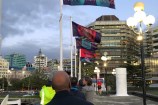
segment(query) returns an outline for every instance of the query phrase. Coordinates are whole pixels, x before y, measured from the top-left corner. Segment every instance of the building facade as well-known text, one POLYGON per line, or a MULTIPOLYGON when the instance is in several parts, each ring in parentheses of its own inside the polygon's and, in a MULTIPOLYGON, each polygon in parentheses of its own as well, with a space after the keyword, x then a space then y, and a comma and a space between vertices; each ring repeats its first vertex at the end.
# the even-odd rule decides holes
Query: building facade
POLYGON ((47 62, 47 67, 52 71, 57 71, 59 68, 59 64, 58 60, 54 59, 52 59, 47 62))
POLYGON ((42 70, 47 67, 47 58, 42 52, 40 48, 38 55, 36 56, 34 56, 34 65, 32 66, 34 66, 36 70, 42 70))
POLYGON ((145 31, 144 40, 145 38, 144 43, 144 49, 145 57, 152 57, 153 51, 153 37, 152 39, 153 35, 152 37, 152 31, 151 30, 146 32, 145 31))
POLYGON ((129 61, 132 63, 133 62, 137 61, 139 53, 139 47, 138 43, 136 39, 137 38, 137 34, 132 31, 126 24, 126 21, 120 21, 116 16, 112 15, 107 15, 99 17, 95 22, 94 22, 87 26, 101 33, 101 44, 98 45, 98 50, 95 52, 100 54, 100 56, 97 60, 97 63, 99 63, 99 67, 101 71, 101 73, 105 73, 104 69, 104 63, 101 59, 101 55, 102 57, 106 51, 108 57, 111 57, 111 61, 110 59, 107 63, 106 71, 107 69, 110 73, 114 68, 122 66, 123 65, 129 61))
POLYGON ((3 77, 7 78, 8 77, 9 63, 9 62, 1 57, 0 58, 0 78, 4 78, 3 77))
POLYGON ((19 79, 23 79, 29 77, 31 74, 31 72, 27 70, 17 70, 19 71, 15 70, 9 70, 8 73, 8 79, 16 78, 19 79))
POLYGON ((17 70, 21 70, 26 64, 26 59, 25 55, 16 53, 8 55, 7 54, 4 58, 9 62, 9 67, 10 69, 13 68, 17 70))
POLYGON ((152 53, 153 57, 158 57, 158 26, 152 29, 152 37, 153 43, 152 41, 153 48, 153 52, 152 53))

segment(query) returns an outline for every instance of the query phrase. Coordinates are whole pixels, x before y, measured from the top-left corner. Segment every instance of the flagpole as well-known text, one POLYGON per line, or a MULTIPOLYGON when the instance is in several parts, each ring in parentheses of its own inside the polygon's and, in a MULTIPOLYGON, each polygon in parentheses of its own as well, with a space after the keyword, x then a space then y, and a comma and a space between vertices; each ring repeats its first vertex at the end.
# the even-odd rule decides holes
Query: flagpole
POLYGON ((59 19, 60 27, 60 67, 59 71, 63 71, 63 44, 62 40, 63 42, 62 29, 62 10, 63 0, 60 0, 60 21, 59 19))
POLYGON ((75 77, 77 77, 77 72, 76 65, 77 67, 77 62, 76 59, 77 61, 76 56, 76 49, 77 51, 76 46, 76 38, 75 41, 75 46, 74 50, 75 54, 75 77))
POLYGON ((73 60, 72 62, 73 58, 73 50, 72 52, 73 48, 73 45, 72 36, 73 38, 72 33, 73 35, 72 30, 72 17, 70 15, 70 28, 71 40, 71 77, 73 77, 73 60))
POLYGON ((80 56, 81 52, 79 50, 79 69, 78 78, 80 81, 81 77, 81 61, 80 56))
POLYGON ((0 0, 0 57, 2 57, 2 53, 1 51, 2 47, 1 49, 2 45, 2 0, 0 0))

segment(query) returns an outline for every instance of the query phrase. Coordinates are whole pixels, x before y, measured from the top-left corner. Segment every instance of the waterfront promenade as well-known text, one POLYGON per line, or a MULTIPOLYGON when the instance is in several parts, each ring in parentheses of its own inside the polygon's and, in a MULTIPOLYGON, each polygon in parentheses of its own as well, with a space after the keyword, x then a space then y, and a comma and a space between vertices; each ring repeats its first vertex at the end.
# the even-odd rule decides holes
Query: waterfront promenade
MULTIPOLYGON (((142 100, 142 98, 135 96, 131 95, 127 96, 122 96, 120 97, 112 95, 110 96, 95 96, 94 103, 95 101, 95 105, 143 105, 142 100)), ((153 101, 149 100, 147 100, 147 105, 158 105, 158 102, 153 101)))

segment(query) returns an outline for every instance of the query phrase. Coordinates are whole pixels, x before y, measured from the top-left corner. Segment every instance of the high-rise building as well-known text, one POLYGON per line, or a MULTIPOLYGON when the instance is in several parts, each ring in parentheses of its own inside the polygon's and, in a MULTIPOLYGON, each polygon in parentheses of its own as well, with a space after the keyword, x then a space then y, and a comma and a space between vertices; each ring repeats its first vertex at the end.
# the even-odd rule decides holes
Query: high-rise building
POLYGON ((108 57, 111 57, 111 61, 110 59, 107 63, 106 71, 107 69, 110 73, 114 68, 119 67, 125 63, 134 63, 138 58, 139 47, 138 43, 139 44, 136 39, 137 38, 137 34, 132 31, 126 24, 126 21, 120 21, 116 16, 112 15, 107 15, 99 17, 95 22, 94 22, 87 26, 101 33, 101 43, 102 44, 98 45, 98 51, 96 51, 96 53, 100 53, 100 56, 97 60, 98 63, 101 70, 101 73, 105 73, 104 68, 104 63, 100 58, 100 57, 104 55, 105 51, 106 52, 108 57))
POLYGON ((34 65, 32 66, 34 66, 36 70, 43 70, 46 66, 47 68, 47 58, 42 52, 40 48, 38 55, 36 56, 34 56, 34 65))
POLYGON ((1 57, 0 58, 0 78, 4 78, 3 77, 7 78, 8 77, 9 63, 9 62, 1 57))
POLYGON ((145 57, 151 57, 153 53, 153 44, 152 31, 150 30, 146 32, 145 31, 144 40, 144 49, 145 57))
POLYGON ((144 43, 145 54, 146 56, 145 55, 146 58, 153 57, 158 57, 158 26, 153 28, 152 28, 145 33, 145 37, 144 40, 145 38, 144 43))
POLYGON ((153 54, 152 52, 153 57, 158 57, 158 26, 154 28, 152 28, 152 42, 153 40, 152 44, 153 46, 152 45, 153 50, 153 54))
POLYGON ((25 55, 16 53, 8 55, 7 54, 4 58, 9 62, 9 68, 14 68, 16 70, 21 70, 26 64, 26 59, 25 55))

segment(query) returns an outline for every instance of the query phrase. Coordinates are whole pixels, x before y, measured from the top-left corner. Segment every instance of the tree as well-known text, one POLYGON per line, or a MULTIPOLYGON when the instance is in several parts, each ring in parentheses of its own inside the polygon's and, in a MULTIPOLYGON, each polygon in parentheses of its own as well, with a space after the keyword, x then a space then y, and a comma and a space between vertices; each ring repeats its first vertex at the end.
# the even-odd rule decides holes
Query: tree
POLYGON ((7 79, 4 77, 0 79, 0 88, 3 88, 3 86, 5 90, 8 85, 7 79))
POLYGON ((22 87, 22 81, 21 80, 16 78, 12 78, 11 80, 10 78, 10 82, 11 86, 9 87, 11 91, 12 90, 20 90, 22 87))
POLYGON ((24 79, 23 80, 24 86, 28 88, 28 90, 31 86, 32 89, 39 89, 37 90, 41 89, 42 86, 47 84, 48 80, 47 76, 41 71, 40 72, 36 70, 32 75, 24 79))
POLYGON ((95 65, 97 64, 93 63, 84 63, 86 64, 82 63, 82 76, 90 76, 91 77, 94 73, 95 65))
POLYGON ((137 86, 137 82, 140 81, 141 74, 141 70, 140 67, 142 66, 138 65, 132 65, 127 63, 125 66, 127 69, 127 79, 130 84, 131 81, 133 86, 137 86))

